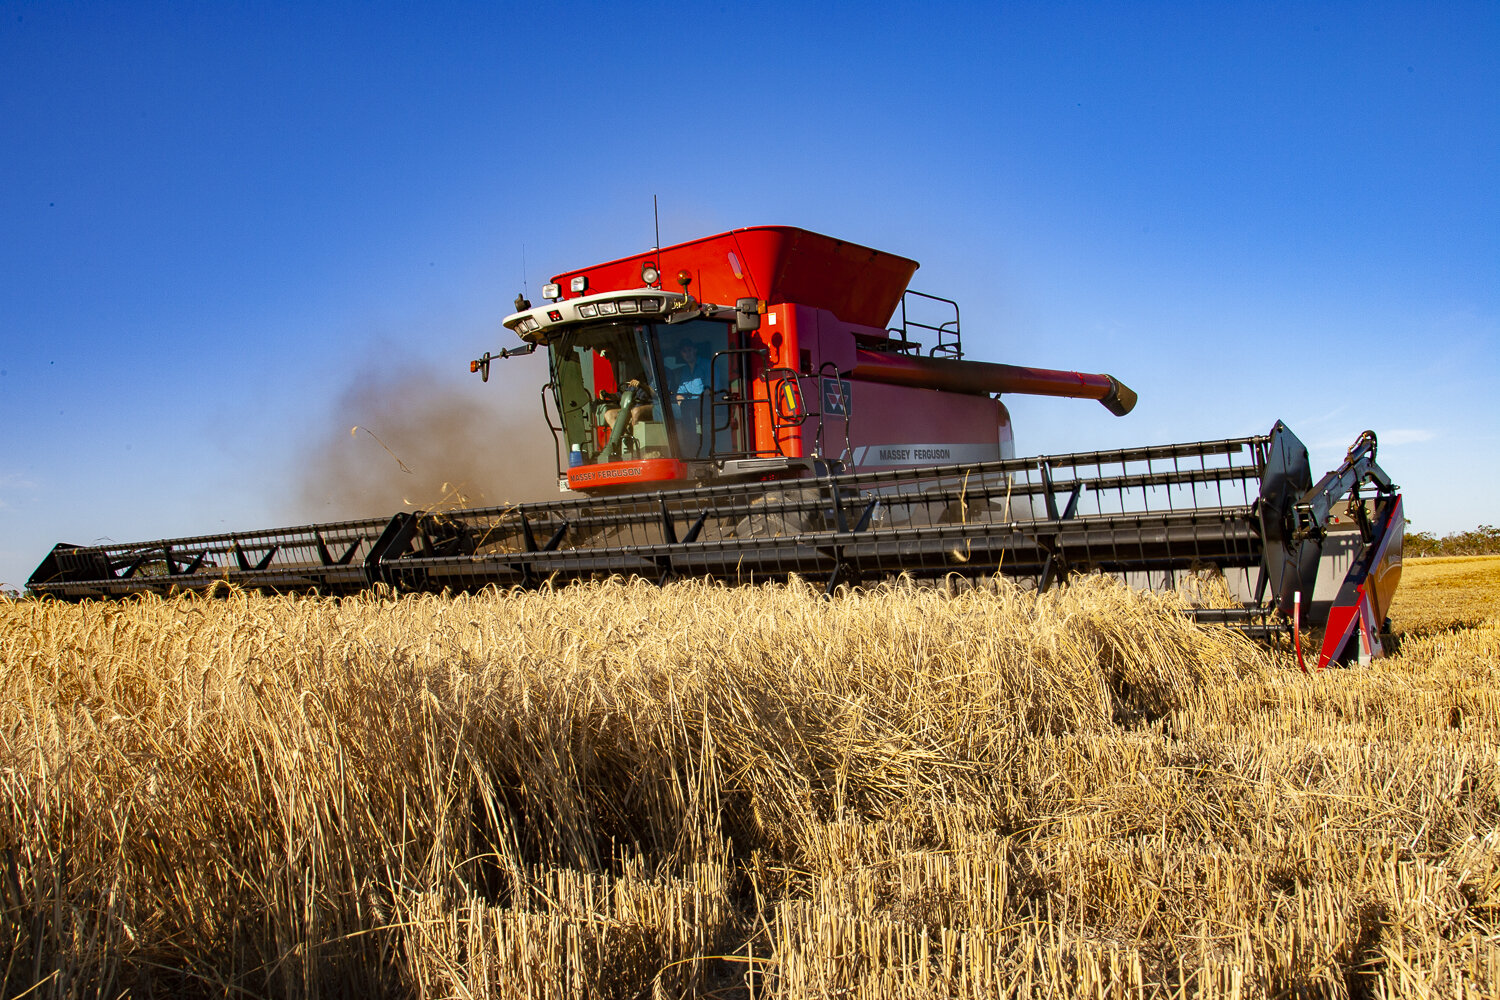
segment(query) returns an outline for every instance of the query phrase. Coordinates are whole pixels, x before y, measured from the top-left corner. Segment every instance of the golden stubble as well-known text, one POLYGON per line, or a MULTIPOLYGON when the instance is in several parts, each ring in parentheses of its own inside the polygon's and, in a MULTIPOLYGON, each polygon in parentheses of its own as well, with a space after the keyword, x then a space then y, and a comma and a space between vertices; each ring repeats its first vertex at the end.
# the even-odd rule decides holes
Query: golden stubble
POLYGON ((1176 599, 1087 578, 1040 597, 1002 581, 982 588, 884 587, 823 600, 813 587, 602 582, 552 591, 436 596, 147 598, 115 603, 0 602, 0 844, 5 864, 0 959, 5 995, 172 992, 204 995, 1061 997, 1488 996, 1500 988, 1497 748, 1500 744, 1500 626, 1404 636, 1398 654, 1367 666, 1303 675, 1285 655, 1185 620, 1176 599))

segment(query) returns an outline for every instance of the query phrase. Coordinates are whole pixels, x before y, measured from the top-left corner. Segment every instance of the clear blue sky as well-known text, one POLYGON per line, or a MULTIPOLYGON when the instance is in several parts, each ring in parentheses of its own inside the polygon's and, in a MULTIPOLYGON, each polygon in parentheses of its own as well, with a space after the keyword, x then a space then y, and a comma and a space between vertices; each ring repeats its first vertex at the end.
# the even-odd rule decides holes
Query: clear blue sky
POLYGON ((534 494, 538 367, 528 358, 481 387, 466 361, 511 342, 499 324, 525 279, 534 297, 549 274, 649 247, 652 195, 659 195, 664 243, 747 225, 797 224, 920 260, 914 287, 960 300, 970 357, 1112 373, 1141 393, 1137 411, 1118 421, 1090 402, 1011 398, 1019 451, 1029 453, 1250 434, 1284 418, 1328 469, 1364 427, 1381 435, 1380 461, 1404 487, 1414 527, 1442 533, 1500 520, 1500 4, 1012 3, 977 4, 121 4, 3 3, 0 16, 0 583, 18 587, 54 542, 126 541, 385 511, 386 499, 355 482, 341 494, 328 481, 394 465, 365 425, 411 465, 446 479, 452 447, 491 464, 466 490, 491 501, 534 494), (449 440, 426 449, 412 432, 430 418, 449 440))

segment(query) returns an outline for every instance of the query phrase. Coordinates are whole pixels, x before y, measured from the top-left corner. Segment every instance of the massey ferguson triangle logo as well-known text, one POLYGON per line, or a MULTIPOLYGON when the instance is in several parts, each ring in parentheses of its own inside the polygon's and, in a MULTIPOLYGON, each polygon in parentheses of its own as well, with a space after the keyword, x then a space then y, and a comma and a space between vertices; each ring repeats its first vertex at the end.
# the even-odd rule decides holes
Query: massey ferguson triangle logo
POLYGON ((849 406, 850 384, 847 380, 824 378, 822 382, 823 398, 823 411, 825 415, 847 418, 849 406))

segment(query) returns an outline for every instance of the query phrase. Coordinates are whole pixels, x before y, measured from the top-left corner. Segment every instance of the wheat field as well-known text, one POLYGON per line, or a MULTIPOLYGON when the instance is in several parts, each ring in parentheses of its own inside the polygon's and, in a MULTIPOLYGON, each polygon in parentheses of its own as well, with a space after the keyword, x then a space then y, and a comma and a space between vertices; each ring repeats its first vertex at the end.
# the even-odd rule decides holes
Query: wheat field
POLYGON ((884 587, 823 600, 810 586, 596 583, 550 592, 312 600, 242 594, 113 603, 0 602, 0 988, 6 996, 421 997, 1200 997, 1495 997, 1500 983, 1500 616, 1442 622, 1443 601, 1410 586, 1423 626, 1401 635, 1395 655, 1365 666, 1304 675, 1287 652, 1189 623, 1172 595, 1142 595, 1100 578, 1036 596, 1003 581, 972 588, 884 587))

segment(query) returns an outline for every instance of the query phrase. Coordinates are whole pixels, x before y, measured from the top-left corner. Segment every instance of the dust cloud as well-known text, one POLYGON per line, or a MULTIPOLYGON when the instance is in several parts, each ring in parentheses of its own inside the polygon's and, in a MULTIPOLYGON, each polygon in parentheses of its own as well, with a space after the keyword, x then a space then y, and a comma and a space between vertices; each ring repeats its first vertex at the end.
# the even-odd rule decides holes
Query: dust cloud
POLYGON ((331 414, 299 460, 294 476, 302 517, 317 521, 390 515, 402 509, 450 509, 460 506, 485 506, 557 497, 554 441, 541 412, 540 386, 546 381, 546 366, 535 357, 497 361, 487 384, 467 372, 451 374, 403 364, 398 372, 363 372, 339 395, 331 414))

